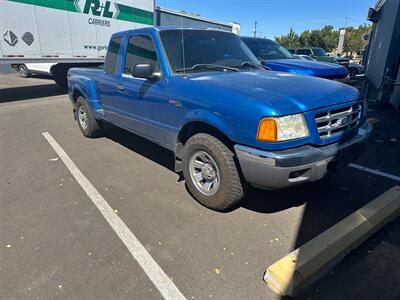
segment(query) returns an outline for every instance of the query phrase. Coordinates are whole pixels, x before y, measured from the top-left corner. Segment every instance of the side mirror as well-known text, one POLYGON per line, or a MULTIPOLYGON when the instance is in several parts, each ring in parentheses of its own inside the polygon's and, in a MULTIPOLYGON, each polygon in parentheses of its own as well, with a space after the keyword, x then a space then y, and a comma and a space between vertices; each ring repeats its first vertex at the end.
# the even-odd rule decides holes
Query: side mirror
POLYGON ((152 64, 136 64, 132 66, 131 71, 133 77, 149 79, 157 79, 161 77, 160 73, 154 71, 154 68, 152 64))

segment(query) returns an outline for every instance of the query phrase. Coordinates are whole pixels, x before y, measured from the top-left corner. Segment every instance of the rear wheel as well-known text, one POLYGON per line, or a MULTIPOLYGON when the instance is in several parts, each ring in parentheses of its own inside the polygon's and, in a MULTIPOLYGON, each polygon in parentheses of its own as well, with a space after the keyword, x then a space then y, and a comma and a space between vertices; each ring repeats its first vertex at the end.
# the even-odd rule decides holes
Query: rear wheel
POLYGON ((235 155, 226 145, 216 138, 210 135, 201 133, 193 136, 185 143, 183 158, 183 172, 188 190, 197 201, 203 205, 214 210, 221 211, 227 210, 236 207, 244 196, 244 184, 241 179, 238 169, 235 162, 235 155))
POLYGON ((96 120, 93 115, 84 98, 83 97, 79 97, 76 104, 76 118, 80 129, 82 133, 85 137, 93 138, 96 137, 101 136, 102 132, 101 125, 101 121, 96 120))
POLYGON ((30 76, 30 74, 28 68, 24 65, 19 65, 18 69, 19 73, 22 78, 26 78, 30 76))

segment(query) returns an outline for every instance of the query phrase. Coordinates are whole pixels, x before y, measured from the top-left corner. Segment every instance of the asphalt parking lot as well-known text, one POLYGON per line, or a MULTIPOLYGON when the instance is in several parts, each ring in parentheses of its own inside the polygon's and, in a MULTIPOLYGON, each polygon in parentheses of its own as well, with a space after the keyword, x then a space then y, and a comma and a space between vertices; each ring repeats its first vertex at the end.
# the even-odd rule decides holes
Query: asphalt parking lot
MULTIPOLYGON (((274 262, 339 221, 393 186, 400 185, 400 116, 389 108, 371 103, 369 114, 380 121, 371 138, 367 149, 356 164, 392 175, 391 178, 348 167, 316 183, 288 190, 271 192, 251 189, 241 207, 226 213, 217 213, 203 207, 191 198, 179 176, 173 172, 173 157, 171 153, 135 135, 108 125, 104 137, 96 139, 84 139, 75 123, 67 95, 50 80, 41 78, 20 79, 16 74, 0 76, 0 299, 162 299, 161 294, 41 133, 48 132, 88 179, 187 299, 281 299, 270 291, 262 279, 265 269, 274 262)), ((384 228, 350 255, 338 266, 297 299, 400 299, 400 221, 398 220, 384 228)))

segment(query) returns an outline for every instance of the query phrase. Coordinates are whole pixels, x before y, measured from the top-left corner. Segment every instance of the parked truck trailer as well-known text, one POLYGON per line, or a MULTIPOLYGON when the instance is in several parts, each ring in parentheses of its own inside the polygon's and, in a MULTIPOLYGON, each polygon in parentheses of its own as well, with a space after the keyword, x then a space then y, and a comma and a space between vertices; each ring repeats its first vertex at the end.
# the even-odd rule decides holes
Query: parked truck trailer
POLYGON ((236 35, 240 35, 240 24, 236 22, 232 22, 228 23, 210 19, 203 17, 199 15, 183 11, 177 11, 162 7, 158 7, 154 10, 156 15, 155 20, 157 26, 175 26, 197 28, 205 29, 206 28, 212 28, 235 33, 236 35))
POLYGON ((154 12, 155 4, 153 0, 30 0, 0 0, 0 64, 10 64, 14 67, 27 63, 55 63, 51 68, 51 74, 57 83, 64 86, 67 82, 66 76, 69 68, 97 66, 103 63, 108 46, 109 39, 114 32, 154 25, 154 12))

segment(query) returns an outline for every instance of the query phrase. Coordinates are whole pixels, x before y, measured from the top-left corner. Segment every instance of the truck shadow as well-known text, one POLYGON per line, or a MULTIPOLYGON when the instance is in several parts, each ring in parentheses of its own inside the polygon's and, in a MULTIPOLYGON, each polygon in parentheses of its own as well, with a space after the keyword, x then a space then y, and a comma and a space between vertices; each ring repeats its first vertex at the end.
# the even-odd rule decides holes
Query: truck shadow
POLYGON ((104 136, 140 155, 159 164, 174 173, 174 154, 170 151, 146 139, 110 124, 105 124, 104 132, 104 136))
MULTIPOLYGON (((284 297, 280 299, 294 299, 298 300, 315 299, 373 299, 394 300, 400 299, 400 229, 400 219, 395 222, 388 224, 347 256, 342 262, 320 279, 307 290, 294 298, 284 297)), ((272 193, 270 198, 264 200, 278 201, 282 198, 290 203, 292 199, 304 203, 303 215, 299 224, 296 238, 293 245, 293 250, 299 247, 342 220, 394 186, 399 185, 397 181, 348 167, 340 171, 332 173, 325 179, 319 182, 279 193, 272 193)), ((389 142, 393 136, 397 136, 400 132, 395 124, 399 124, 398 116, 384 109, 371 107, 372 111, 368 114, 381 119, 380 125, 373 132, 366 149, 358 161, 359 164, 376 169, 381 169, 394 174, 400 174, 400 159, 397 144, 389 142)), ((255 209, 260 212, 265 211, 262 203, 256 206, 253 202, 248 209, 255 209)), ((297 261, 301 261, 304 256, 300 250, 297 261)))
MULTIPOLYGON (((250 189, 242 204, 242 208, 267 215, 282 211, 290 214, 290 208, 301 205, 303 209, 291 249, 295 250, 373 200, 398 183, 383 177, 372 175, 348 167, 338 172, 332 174, 325 179, 315 183, 280 191, 264 191, 256 189, 250 189)), ((352 252, 338 265, 334 269, 330 270, 307 290, 295 297, 281 297, 280 300, 297 300, 320 299, 325 300, 348 299, 372 299, 395 300, 400 299, 400 231, 400 219, 394 223, 390 223, 352 252)), ((302 261, 305 255, 300 249, 297 261, 302 261)), ((271 260, 266 267, 275 262, 271 260)))
POLYGON ((293 250, 298 247, 335 224, 374 199, 381 194, 393 186, 396 182, 381 178, 362 174, 357 170, 349 168, 344 169, 331 174, 321 181, 301 186, 279 191, 265 191, 251 188, 248 193, 242 204, 242 208, 264 214, 268 214, 290 209, 291 207, 304 206, 303 214, 296 241, 293 246, 293 250))
POLYGON ((31 100, 38 98, 42 98, 55 96, 67 94, 67 91, 63 88, 54 83, 55 84, 45 84, 37 85, 35 82, 32 86, 28 86, 5 88, 0 89, 0 103, 12 102, 24 100, 31 100))
MULTIPOLYGON (((296 237, 293 242, 292 250, 296 249, 320 234, 345 218, 400 182, 348 167, 340 171, 332 173, 324 179, 318 182, 285 190, 268 192, 257 190, 251 190, 243 203, 242 207, 249 210, 267 214, 287 209, 290 214, 290 207, 302 205, 303 209, 297 230, 296 237)), ((296 297, 281 297, 282 300, 294 299, 298 300, 317 299, 329 300, 340 299, 373 299, 394 300, 400 299, 400 228, 400 219, 387 225, 353 251, 338 265, 332 270, 328 272, 308 289, 296 297)), ((399 134, 398 125, 393 130, 393 124, 399 124, 398 117, 384 110, 380 109, 371 114, 381 117, 382 121, 379 127, 375 129, 366 150, 357 163, 362 165, 393 172, 393 174, 400 174, 400 158, 398 154, 398 146, 393 143, 384 143, 399 134)), ((301 261, 305 255, 300 250, 296 261, 301 261)))

